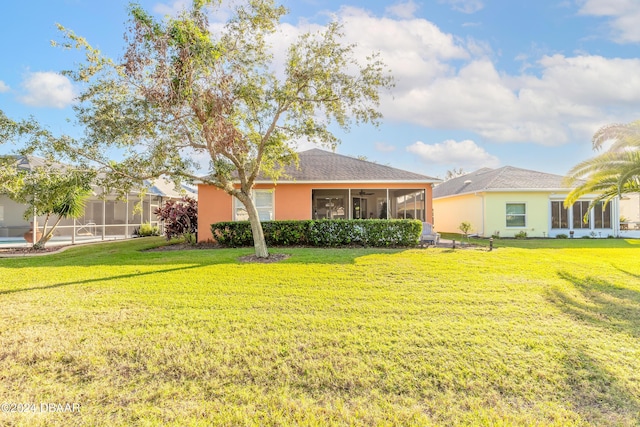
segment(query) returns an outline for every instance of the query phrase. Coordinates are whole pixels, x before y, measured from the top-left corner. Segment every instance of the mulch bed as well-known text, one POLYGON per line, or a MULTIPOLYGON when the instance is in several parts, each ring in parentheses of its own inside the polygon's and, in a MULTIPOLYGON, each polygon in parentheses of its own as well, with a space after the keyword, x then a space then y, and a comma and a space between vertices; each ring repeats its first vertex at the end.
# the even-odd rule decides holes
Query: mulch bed
POLYGON ((277 253, 279 254, 270 254, 268 258, 260 258, 254 255, 249 255, 238 258, 241 262, 252 263, 272 263, 280 261, 288 258, 291 256, 288 254, 277 253))

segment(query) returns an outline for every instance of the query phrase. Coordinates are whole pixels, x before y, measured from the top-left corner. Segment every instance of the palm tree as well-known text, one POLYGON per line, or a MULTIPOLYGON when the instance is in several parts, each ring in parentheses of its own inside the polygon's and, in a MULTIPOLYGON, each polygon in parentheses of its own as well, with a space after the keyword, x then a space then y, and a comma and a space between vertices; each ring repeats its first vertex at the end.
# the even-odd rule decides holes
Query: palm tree
POLYGON ((614 124, 603 127, 595 133, 592 141, 594 150, 601 150, 605 144, 612 142, 611 146, 604 152, 573 167, 569 172, 567 178, 567 183, 572 186, 578 182, 579 183, 569 194, 565 200, 565 207, 569 207, 581 197, 586 194, 595 194, 599 195, 590 203, 589 210, 603 200, 606 204, 615 197, 627 193, 640 192, 640 120, 627 124, 614 124))
POLYGON ((57 195, 57 199, 50 205, 49 212, 45 212, 46 217, 43 228, 42 236, 38 242, 34 243, 34 248, 43 248, 47 242, 51 239, 56 228, 63 219, 71 218, 75 219, 81 217, 84 213, 86 202, 92 193, 88 185, 82 186, 77 185, 77 182, 68 181, 68 186, 57 195), (51 215, 57 215, 58 217, 54 224, 48 228, 47 226, 51 215))

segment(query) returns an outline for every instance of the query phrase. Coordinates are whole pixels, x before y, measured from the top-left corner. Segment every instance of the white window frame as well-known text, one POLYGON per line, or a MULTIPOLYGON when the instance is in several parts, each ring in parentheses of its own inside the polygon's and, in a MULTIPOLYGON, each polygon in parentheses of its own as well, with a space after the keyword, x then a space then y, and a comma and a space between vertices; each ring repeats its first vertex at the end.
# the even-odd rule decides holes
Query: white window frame
MULTIPOLYGON (((257 206, 256 201, 256 194, 264 194, 269 193, 271 196, 270 205, 270 218, 268 219, 261 218, 260 220, 263 221, 271 220, 275 219, 275 189, 254 189, 251 193, 251 197, 258 211, 259 217, 262 210, 269 210, 269 207, 263 207, 257 206)), ((237 210, 245 206, 237 197, 233 197, 233 207, 232 205, 233 213, 233 221, 240 221, 237 218, 237 210)), ((248 217, 246 220, 248 221, 248 217)))
POLYGON ((528 223, 527 217, 528 207, 526 202, 505 202, 505 227, 508 229, 520 229, 527 228, 527 221, 528 223), (525 211, 524 209, 524 214, 507 214, 507 205, 524 205, 525 211), (519 225, 515 226, 511 225, 508 225, 508 216, 524 216, 524 225, 519 225))

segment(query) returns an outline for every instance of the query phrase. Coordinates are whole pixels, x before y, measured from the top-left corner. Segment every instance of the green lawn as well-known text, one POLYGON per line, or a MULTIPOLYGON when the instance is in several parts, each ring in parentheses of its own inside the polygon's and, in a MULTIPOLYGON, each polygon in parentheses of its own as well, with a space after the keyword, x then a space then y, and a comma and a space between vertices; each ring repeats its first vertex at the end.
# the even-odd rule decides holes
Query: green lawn
POLYGON ((0 402, 80 404, 80 413, 0 413, 0 425, 176 426, 395 425, 553 425, 636 426, 640 424, 640 243, 622 240, 535 241, 529 246, 465 250, 435 249, 274 249, 293 256, 276 264, 240 264, 236 259, 252 249, 146 252, 139 250, 163 243, 159 237, 75 248, 50 256, 0 260, 0 402))

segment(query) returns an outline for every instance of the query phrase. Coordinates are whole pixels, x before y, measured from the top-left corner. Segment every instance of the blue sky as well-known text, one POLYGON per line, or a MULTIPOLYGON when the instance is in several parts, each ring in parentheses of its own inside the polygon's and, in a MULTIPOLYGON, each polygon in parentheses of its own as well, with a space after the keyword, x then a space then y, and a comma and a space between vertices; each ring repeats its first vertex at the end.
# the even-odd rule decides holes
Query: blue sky
MULTIPOLYGON (((346 42, 356 42, 361 55, 379 50, 396 78, 396 89, 383 96, 381 110, 385 116, 379 129, 369 126, 354 128, 348 133, 338 133, 342 141, 337 152, 349 155, 363 155, 376 162, 443 178, 447 170, 460 167, 469 172, 481 167, 515 166, 564 175, 575 163, 592 156, 590 138, 602 124, 640 120, 640 25, 640 0, 539 0, 533 1, 489 0, 373 1, 367 0, 283 0, 290 13, 285 19, 274 45, 281 46, 295 34, 324 25, 330 18, 344 22, 346 42)), ((0 108, 12 119, 33 116, 56 132, 79 135, 81 130, 74 126, 71 105, 79 90, 58 72, 71 68, 80 60, 78 53, 51 47, 50 40, 61 40, 54 24, 59 23, 81 35, 108 55, 117 58, 122 54, 124 25, 128 0, 38 0, 3 4, 0 31, 0 108)), ((173 13, 188 1, 140 1, 141 5, 160 16, 173 13)), ((11 146, 0 146, 0 152, 6 152, 11 146)), ((310 148, 303 141, 299 149, 310 148)))

